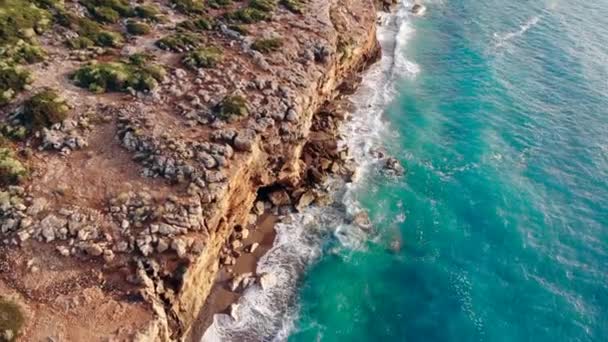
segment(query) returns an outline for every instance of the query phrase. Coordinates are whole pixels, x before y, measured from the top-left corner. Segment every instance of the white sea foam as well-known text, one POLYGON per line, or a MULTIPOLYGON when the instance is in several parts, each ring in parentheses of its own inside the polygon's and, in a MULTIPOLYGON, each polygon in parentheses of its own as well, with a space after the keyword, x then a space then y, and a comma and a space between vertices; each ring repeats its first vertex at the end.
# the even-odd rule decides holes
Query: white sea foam
POLYGON ((504 46, 512 40, 522 36, 529 30, 538 24, 541 20, 541 16, 533 16, 520 26, 520 28, 516 31, 504 33, 494 33, 495 47, 499 48, 504 46))
POLYGON ((227 341, 285 341, 294 328, 297 312, 297 288, 299 279, 307 267, 321 256, 323 240, 334 238, 342 248, 355 249, 365 248, 368 235, 359 228, 351 224, 351 218, 359 209, 357 194, 364 180, 377 161, 370 152, 381 144, 390 132, 381 117, 386 106, 395 98, 395 82, 401 77, 409 75, 414 76, 420 70, 415 64, 403 58, 403 51, 413 32, 409 25, 408 11, 411 6, 410 1, 404 1, 396 14, 380 17, 381 24, 377 34, 383 49, 383 59, 368 71, 360 88, 352 97, 356 109, 351 120, 343 125, 340 144, 348 147, 358 166, 358 176, 354 183, 346 184, 339 180, 330 180, 326 185, 335 196, 335 205, 328 207, 310 207, 302 213, 291 215, 291 223, 278 223, 275 228, 277 234, 273 246, 259 262, 256 270, 257 274, 269 273, 276 277, 276 285, 265 290, 257 285, 250 286, 239 300, 238 321, 225 314, 215 314, 213 322, 202 338, 204 342, 227 341))

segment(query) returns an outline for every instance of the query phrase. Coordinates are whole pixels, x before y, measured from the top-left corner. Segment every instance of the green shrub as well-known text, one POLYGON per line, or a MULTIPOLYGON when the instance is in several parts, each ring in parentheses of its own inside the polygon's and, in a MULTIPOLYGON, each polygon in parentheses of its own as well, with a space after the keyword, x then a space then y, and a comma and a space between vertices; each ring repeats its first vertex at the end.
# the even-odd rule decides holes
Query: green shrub
POLYGON ((230 20, 241 22, 247 24, 249 24, 261 21, 270 19, 271 15, 267 12, 258 9, 252 8, 243 8, 231 13, 226 14, 225 17, 230 20))
POLYGON ((191 20, 187 20, 180 23, 177 26, 178 29, 198 32, 199 31, 205 31, 213 29, 213 24, 211 20, 202 16, 191 20))
POLYGON ((35 43, 31 43, 27 41, 23 40, 19 40, 14 44, 9 45, 4 47, 5 48, 0 48, 0 58, 1 58, 8 63, 27 64, 35 63, 43 61, 46 56, 45 52, 41 47, 35 43))
POLYGON ((129 56, 128 57, 128 64, 130 64, 134 66, 141 67, 145 66, 150 61, 154 59, 154 55, 147 53, 143 52, 141 53, 136 53, 129 56))
POLYGON ((66 44, 69 48, 74 49, 86 49, 91 47, 95 45, 95 42, 86 37, 76 37, 66 41, 66 44))
POLYGON ((103 22, 110 23, 116 23, 121 17, 121 16, 118 12, 113 9, 109 7, 97 7, 92 10, 92 15, 93 13, 94 17, 103 22))
POLYGON ((28 127, 36 129, 44 127, 49 127, 66 119, 69 108, 65 100, 60 97, 54 90, 49 89, 45 89, 31 97, 31 98, 24 102, 22 117, 22 122, 28 127))
POLYGON ((221 61, 223 56, 222 52, 219 48, 215 47, 207 47, 203 48, 197 49, 187 54, 183 59, 183 63, 187 66, 194 69, 199 68, 213 68, 221 61))
POLYGON ((48 9, 63 8, 64 6, 64 0, 33 0, 33 1, 37 6, 41 8, 48 9))
POLYGON ((231 4, 233 2, 230 0, 207 0, 207 4, 209 7, 217 9, 225 7, 231 4))
MULTIPOLYGON (((123 37, 118 33, 106 30, 103 26, 96 22, 87 18, 83 18, 64 11, 58 11, 56 19, 58 23, 75 31, 82 37, 86 38, 95 43, 95 45, 103 47, 120 47, 123 42, 123 37)), ((72 45, 68 40, 68 46, 72 45)))
POLYGON ((226 120, 236 116, 236 117, 240 117, 247 116, 248 114, 247 102, 246 99, 239 95, 231 95, 225 97, 218 105, 216 108, 216 112, 219 117, 226 120))
MULTIPOLYGON (((5 186, 17 184, 23 180, 28 174, 27 170, 20 160, 16 158, 12 149, 7 146, 0 146, 0 186, 5 186)), ((14 333, 16 333, 22 322, 22 318, 20 314, 16 316, 14 311, 10 310, 10 315, 6 315, 7 309, 6 302, 0 301, 0 328, 4 331, 7 329, 15 329, 14 333), (16 327, 10 325, 11 321, 9 320, 18 321, 15 323, 18 323, 16 327)))
POLYGON ((177 10, 183 13, 188 15, 203 14, 205 10, 205 8, 203 0, 172 0, 171 2, 177 10))
POLYGON ((104 20, 98 14, 99 11, 106 12, 108 11, 101 9, 107 8, 112 10, 117 13, 119 17, 130 17, 135 15, 134 9, 130 6, 130 2, 127 0, 79 0, 80 3, 94 16, 102 20, 104 20))
POLYGON ((248 29, 247 29, 245 25, 241 25, 235 24, 234 25, 230 25, 229 28, 230 29, 237 32, 242 35, 249 35, 250 33, 248 29))
POLYGON ((256 50, 263 53, 268 53, 276 51, 283 45, 282 40, 279 38, 261 38, 263 39, 258 39, 251 45, 252 49, 256 50))
POLYGON ((136 7, 135 6, 134 12, 135 10, 135 15, 141 18, 146 19, 157 21, 161 13, 158 7, 154 5, 141 5, 136 7))
POLYGON ((267 12, 271 12, 275 10, 277 5, 275 0, 251 0, 249 7, 257 9, 261 11, 267 12))
POLYGON ((7 103, 19 92, 24 90, 27 84, 31 83, 31 76, 29 72, 23 68, 15 66, 11 66, 0 63, 0 106, 7 103))
POLYGON ((292 12, 301 14, 302 12, 303 6, 300 0, 280 0, 280 4, 287 8, 288 10, 292 12))
POLYGON ((128 20, 130 21, 127 21, 126 26, 127 32, 133 35, 145 35, 150 33, 151 31, 151 27, 145 23, 132 20, 128 20))
POLYGON ((30 1, 24 0, 0 0, 0 48, 16 42, 21 39, 29 40, 37 33, 41 33, 51 25, 51 16, 49 12, 38 7, 30 1))
POLYGON ((109 62, 100 63, 94 62, 90 63, 82 67, 71 76, 76 85, 88 89, 93 92, 98 93, 102 93, 108 91, 126 91, 130 88, 141 91, 148 91, 153 90, 164 77, 165 73, 164 69, 158 65, 144 66, 135 64, 129 61, 109 62))
POLYGON ((158 40, 155 44, 160 48, 166 50, 170 50, 176 52, 188 51, 194 49, 200 44, 200 40, 198 36, 192 34, 186 33, 175 33, 164 37, 158 40))

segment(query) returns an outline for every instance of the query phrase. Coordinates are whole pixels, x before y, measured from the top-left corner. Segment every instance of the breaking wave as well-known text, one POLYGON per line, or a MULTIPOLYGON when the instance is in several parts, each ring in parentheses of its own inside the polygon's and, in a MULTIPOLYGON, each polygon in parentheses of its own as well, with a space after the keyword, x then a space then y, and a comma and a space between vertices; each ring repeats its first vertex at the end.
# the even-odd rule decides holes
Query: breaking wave
POLYGON ((323 254, 323 241, 334 238, 342 248, 353 249, 364 248, 369 235, 352 223, 352 217, 361 209, 355 196, 366 177, 378 161, 372 152, 380 146, 389 133, 387 125, 382 119, 383 111, 396 95, 395 84, 399 77, 406 75, 415 76, 419 71, 418 65, 404 58, 402 51, 414 32, 409 23, 408 10, 412 3, 404 0, 396 13, 379 17, 378 37, 383 49, 382 60, 367 71, 359 90, 351 98, 355 109, 350 120, 343 125, 340 144, 349 149, 358 166, 357 175, 353 183, 346 184, 336 178, 325 184, 337 203, 329 207, 310 207, 302 213, 292 215, 275 226, 277 233, 273 246, 259 261, 256 270, 257 274, 272 274, 275 279, 274 285, 264 290, 257 284, 250 286, 238 300, 237 321, 227 314, 216 314, 211 325, 202 338, 204 342, 227 341, 285 341, 293 329, 298 310, 297 295, 298 282, 306 269, 323 254))

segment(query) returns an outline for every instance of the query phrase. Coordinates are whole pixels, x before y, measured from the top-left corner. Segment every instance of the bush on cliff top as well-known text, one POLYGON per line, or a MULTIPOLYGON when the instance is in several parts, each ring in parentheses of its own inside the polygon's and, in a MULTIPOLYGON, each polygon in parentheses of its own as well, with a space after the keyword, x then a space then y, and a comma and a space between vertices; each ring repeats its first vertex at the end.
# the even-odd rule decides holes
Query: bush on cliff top
POLYGON ((207 31, 213 29, 213 24, 212 20, 202 16, 190 20, 186 20, 178 24, 176 28, 179 30, 194 31, 192 32, 207 31))
POLYGON ((44 127, 49 127, 66 119, 69 108, 65 100, 58 95, 58 93, 50 89, 46 89, 39 92, 26 101, 23 106, 22 121, 27 126, 36 129, 44 127))
POLYGON ((271 12, 275 10, 277 5, 276 0, 251 0, 250 4, 249 2, 249 7, 254 8, 261 11, 267 12, 271 12))
POLYGON ((212 68, 216 66, 222 59, 223 55, 222 50, 216 47, 207 47, 203 48, 197 49, 187 54, 183 59, 183 64, 193 69, 200 68, 212 68))
POLYGON ((128 0, 80 0, 79 2, 86 8, 93 17, 105 22, 116 22, 121 17, 131 17, 135 15, 135 11, 128 0))
POLYGON ((207 4, 209 7, 217 9, 225 7, 231 4, 233 2, 230 0, 207 0, 207 4))
POLYGON ((142 5, 135 7, 134 12, 135 10, 135 15, 143 19, 147 19, 150 20, 155 21, 159 20, 160 16, 161 13, 159 8, 155 5, 142 5))
POLYGON ((131 60, 126 61, 108 62, 99 63, 94 61, 82 67, 71 76, 76 85, 88 89, 93 92, 98 93, 102 93, 108 91, 128 91, 129 88, 140 91, 149 91, 154 89, 165 76, 165 71, 160 65, 139 65, 131 60))
MULTIPOLYGON (((79 17, 68 12, 61 11, 55 16, 60 24, 77 32, 81 37, 93 42, 96 45, 102 47, 120 47, 123 42, 123 38, 119 33, 106 30, 103 26, 96 22, 87 18, 79 17)), ((74 46, 79 46, 79 44, 73 44, 68 41, 67 45, 71 47, 74 46)))
POLYGON ((187 51, 191 50, 195 48, 200 45, 200 40, 199 36, 189 33, 182 32, 178 33, 171 34, 160 39, 155 43, 158 47, 164 50, 168 50, 176 52, 180 52, 187 51))
POLYGON ((247 24, 255 23, 261 21, 270 19, 271 17, 270 13, 254 8, 244 8, 238 10, 234 12, 225 14, 225 17, 230 20, 247 24))
POLYGON ((19 92, 25 89, 25 88, 31 81, 30 73, 22 67, 8 65, 0 63, 0 106, 1 106, 7 103, 19 92))
POLYGON ((205 10, 204 0, 171 0, 174 7, 179 11, 185 14, 190 15, 203 14, 205 10))
POLYGON ((218 117, 222 119, 226 120, 230 119, 234 117, 243 117, 248 115, 247 102, 245 98, 239 95, 229 95, 224 98, 216 107, 216 112, 218 117))
POLYGON ((128 33, 134 35, 145 35, 150 33, 151 31, 151 27, 145 23, 136 21, 134 20, 128 20, 126 24, 126 28, 128 33))
POLYGON ((261 38, 263 39, 259 39, 255 40, 251 47, 253 49, 263 53, 268 53, 276 51, 283 45, 282 40, 279 38, 261 38))
MULTIPOLYGON (((0 142, 0 186, 4 187, 5 186, 17 184, 25 178, 28 173, 26 167, 22 164, 20 160, 16 158, 12 149, 6 144, 0 142)), ((17 326, 10 326, 10 320, 19 317, 12 315, 7 315, 5 314, 7 310, 6 303, 0 301, 0 328, 3 332, 8 329, 13 329, 18 330, 21 323, 17 321, 17 326)), ((15 333, 18 331, 12 331, 15 333)))
POLYGON ((36 33, 41 33, 50 26, 51 20, 51 16, 49 12, 38 7, 30 1, 22 0, 0 0, 0 47, 15 43, 19 40, 23 39, 28 40, 32 38, 36 33))
POLYGON ((290 11, 296 13, 301 14, 303 10, 303 6, 300 0, 280 0, 280 4, 287 8, 290 11))

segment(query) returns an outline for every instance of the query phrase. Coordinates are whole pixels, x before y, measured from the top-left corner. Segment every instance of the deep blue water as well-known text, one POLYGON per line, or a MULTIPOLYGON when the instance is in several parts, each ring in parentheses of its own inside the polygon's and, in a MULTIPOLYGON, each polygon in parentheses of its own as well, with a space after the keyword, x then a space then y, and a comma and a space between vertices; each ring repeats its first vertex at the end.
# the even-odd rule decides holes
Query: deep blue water
POLYGON ((384 110, 383 119, 390 129, 385 142, 391 152, 409 169, 405 178, 395 180, 373 171, 356 194, 361 204, 371 215, 379 235, 361 248, 340 247, 337 239, 328 238, 323 256, 307 270, 298 293, 298 316, 289 341, 608 341, 608 1, 447 0, 427 2, 426 17, 403 19, 414 32, 396 57, 417 64, 419 71, 413 75, 397 75, 397 94, 384 110), (402 247, 396 252, 389 245, 397 239, 402 247))

